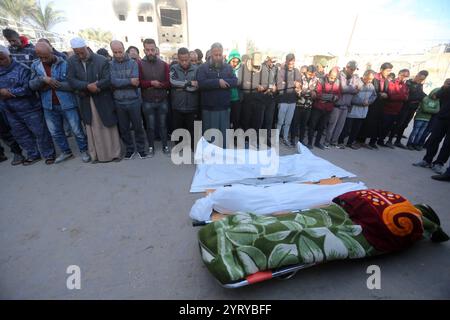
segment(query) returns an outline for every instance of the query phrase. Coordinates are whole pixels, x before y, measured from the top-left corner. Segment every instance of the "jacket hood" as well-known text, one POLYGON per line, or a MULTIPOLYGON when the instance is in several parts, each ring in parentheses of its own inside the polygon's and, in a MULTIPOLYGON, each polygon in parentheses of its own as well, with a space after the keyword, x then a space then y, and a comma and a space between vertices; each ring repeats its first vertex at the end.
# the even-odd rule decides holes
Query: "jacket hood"
POLYGON ((236 49, 233 49, 229 54, 227 62, 228 64, 232 59, 236 58, 240 60, 238 61, 241 62, 241 57, 239 53, 236 49))
POLYGON ((433 94, 436 94, 440 89, 441 88, 436 88, 434 89, 430 92, 428 96, 431 98, 433 94))
POLYGON ((18 62, 13 59, 12 60, 11 64, 7 67, 0 67, 0 76, 4 75, 10 72, 18 63, 18 62))

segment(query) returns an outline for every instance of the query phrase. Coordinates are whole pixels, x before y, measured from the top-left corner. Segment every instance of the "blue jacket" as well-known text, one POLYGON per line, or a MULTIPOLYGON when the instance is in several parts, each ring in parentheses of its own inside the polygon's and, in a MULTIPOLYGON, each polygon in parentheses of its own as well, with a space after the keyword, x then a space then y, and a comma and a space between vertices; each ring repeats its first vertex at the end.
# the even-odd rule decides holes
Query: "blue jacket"
POLYGON ((19 63, 13 59, 11 64, 7 67, 0 67, 0 88, 8 89, 16 97, 3 100, 4 99, 0 99, 0 108, 15 113, 26 113, 36 111, 41 109, 41 105, 38 97, 29 87, 29 83, 31 71, 26 65, 19 63))
MULTIPOLYGON (((61 87, 56 90, 56 95, 60 103, 62 109, 66 110, 78 107, 77 99, 67 79, 67 61, 56 55, 56 62, 51 65, 51 77, 61 83, 61 87)), ((52 89, 46 85, 43 79, 47 76, 43 65, 41 61, 38 59, 33 62, 31 69, 31 77, 29 84, 31 90, 39 91, 43 108, 50 110, 52 109, 52 89)))
POLYGON ((231 104, 231 88, 236 88, 238 80, 236 76, 234 75, 232 67, 228 64, 224 63, 218 71, 210 62, 206 62, 199 67, 197 71, 197 79, 201 93, 201 105, 204 110, 215 111, 220 111, 229 109, 231 104), (224 89, 220 88, 219 79, 225 80, 231 87, 224 89))
POLYGON ((137 62, 126 55, 123 61, 119 63, 115 58, 110 62, 111 84, 113 88, 113 94, 114 100, 118 103, 131 103, 136 102, 141 100, 141 95, 140 88, 132 85, 130 79, 133 78, 139 78, 139 68, 137 62))

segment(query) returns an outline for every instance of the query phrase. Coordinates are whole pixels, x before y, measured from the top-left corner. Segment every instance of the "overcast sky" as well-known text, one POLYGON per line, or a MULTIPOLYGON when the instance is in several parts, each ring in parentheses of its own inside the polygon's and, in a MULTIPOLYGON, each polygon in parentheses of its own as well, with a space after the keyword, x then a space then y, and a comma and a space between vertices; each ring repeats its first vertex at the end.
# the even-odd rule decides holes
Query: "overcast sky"
MULTIPOLYGON (((341 54, 345 51, 356 15, 359 15, 350 51, 363 53, 378 52, 403 52, 416 53, 437 43, 450 42, 450 0, 347 0, 343 1, 329 0, 310 0, 306 1, 276 0, 188 0, 190 48, 208 48, 212 42, 219 41, 229 48, 234 42, 242 43, 249 38, 255 41, 259 50, 275 49, 282 51, 293 51, 307 53, 324 53, 341 54)), ((95 27, 107 30, 113 23, 106 12, 112 12, 111 0, 55 0, 56 7, 65 11, 68 21, 60 24, 53 29, 57 32, 76 31, 82 28, 95 27)))

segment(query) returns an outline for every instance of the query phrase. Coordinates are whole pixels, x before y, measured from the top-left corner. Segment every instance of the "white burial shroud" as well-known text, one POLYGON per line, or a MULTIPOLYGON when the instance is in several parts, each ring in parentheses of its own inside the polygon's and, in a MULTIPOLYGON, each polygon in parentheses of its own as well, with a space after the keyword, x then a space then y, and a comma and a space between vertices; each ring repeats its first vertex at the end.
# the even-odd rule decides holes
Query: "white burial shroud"
POLYGON ((245 149, 223 149, 214 145, 209 143, 202 137, 198 142, 195 155, 196 171, 191 186, 190 192, 203 192, 209 189, 216 189, 220 187, 237 184, 254 185, 269 185, 274 183, 291 182, 314 182, 332 177, 346 178, 357 177, 352 173, 347 171, 319 157, 312 154, 310 150, 300 143, 298 145, 298 153, 293 155, 281 156, 277 154, 275 149, 261 150, 260 151, 245 149))
POLYGON ((265 186, 235 185, 227 187, 222 187, 195 202, 190 212, 190 218, 200 221, 204 221, 209 220, 213 209, 220 213, 250 212, 255 214, 262 215, 274 213, 282 211, 289 211, 307 209, 330 203, 334 198, 347 192, 368 189, 363 183, 348 182, 332 185, 305 184, 297 183, 276 184, 269 186, 265 186))

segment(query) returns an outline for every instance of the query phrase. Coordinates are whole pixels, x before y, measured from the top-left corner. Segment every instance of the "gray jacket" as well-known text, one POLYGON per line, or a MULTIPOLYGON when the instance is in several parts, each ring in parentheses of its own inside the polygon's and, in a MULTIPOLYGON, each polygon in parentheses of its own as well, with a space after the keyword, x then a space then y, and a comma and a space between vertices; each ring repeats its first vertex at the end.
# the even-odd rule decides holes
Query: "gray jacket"
POLYGON ((86 61, 86 70, 80 58, 75 55, 68 59, 68 71, 67 78, 71 87, 75 90, 79 97, 80 103, 80 109, 83 120, 86 124, 91 125, 92 121, 92 117, 90 100, 91 96, 94 101, 97 111, 105 127, 111 127, 117 125, 117 119, 116 112, 111 90, 110 71, 110 65, 107 59, 100 55, 92 53, 86 61), (97 82, 97 87, 101 90, 96 93, 92 93, 87 90, 87 84, 97 82))
POLYGON ((267 90, 268 88, 272 88, 276 83, 277 77, 277 73, 278 69, 274 64, 270 70, 266 63, 263 63, 262 66, 261 75, 262 79, 261 83, 263 87, 267 90))
POLYGON ((113 94, 114 100, 118 103, 125 104, 137 102, 141 100, 141 95, 140 88, 136 87, 131 84, 131 78, 139 78, 139 70, 137 62, 126 55, 123 61, 120 62, 113 58, 113 59, 110 63, 111 83, 113 90, 113 94))
POLYGON ((360 87, 360 91, 352 97, 351 105, 352 105, 351 109, 347 116, 348 118, 365 119, 369 110, 369 106, 363 106, 366 101, 368 105, 370 105, 374 102, 377 97, 377 93, 376 93, 374 85, 372 83, 365 85, 362 80, 358 79, 358 86, 360 87))
POLYGON ((336 107, 350 107, 352 100, 353 96, 359 91, 355 88, 360 85, 360 80, 358 76, 359 75, 353 74, 349 79, 346 74, 345 71, 341 71, 339 74, 340 83, 341 87, 341 96, 337 102, 336 103, 336 107))
POLYGON ((190 81, 195 81, 197 73, 198 66, 191 64, 187 70, 184 70, 179 64, 175 64, 170 67, 171 100, 172 108, 181 112, 195 112, 198 110, 199 102, 199 97, 198 88, 190 86, 190 81))

